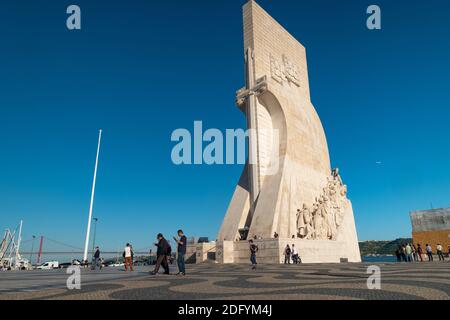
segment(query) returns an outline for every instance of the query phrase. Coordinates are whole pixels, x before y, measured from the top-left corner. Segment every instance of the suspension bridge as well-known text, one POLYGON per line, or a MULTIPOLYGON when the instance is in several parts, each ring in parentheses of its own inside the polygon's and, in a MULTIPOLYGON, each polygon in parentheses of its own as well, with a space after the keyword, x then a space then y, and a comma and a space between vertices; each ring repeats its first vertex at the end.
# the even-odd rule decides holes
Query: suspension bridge
MULTIPOLYGON (((7 252, 12 252, 18 259, 22 259, 22 257, 29 257, 29 262, 36 256, 36 264, 41 264, 43 256, 71 256, 78 255, 81 257, 85 252, 82 247, 71 244, 42 235, 38 237, 34 236, 32 238, 24 240, 21 239, 21 233, 13 232, 7 230, 0 246, 0 259, 12 256, 7 252), (46 250, 45 246, 50 243, 53 247, 57 246, 57 249, 50 250, 46 250), (35 243, 38 238, 39 240, 39 246, 38 250, 35 250, 35 243), (29 247, 27 249, 23 249, 19 252, 19 248, 29 247), (15 239, 16 235, 18 235, 17 242, 15 239)), ((122 256, 123 248, 114 250, 110 249, 101 250, 101 255, 113 255, 118 257, 122 256)), ((134 254, 144 256, 153 254, 150 247, 138 248, 140 249, 133 250, 134 254)), ((93 255, 95 243, 93 245, 93 249, 88 251, 88 254, 93 255)))

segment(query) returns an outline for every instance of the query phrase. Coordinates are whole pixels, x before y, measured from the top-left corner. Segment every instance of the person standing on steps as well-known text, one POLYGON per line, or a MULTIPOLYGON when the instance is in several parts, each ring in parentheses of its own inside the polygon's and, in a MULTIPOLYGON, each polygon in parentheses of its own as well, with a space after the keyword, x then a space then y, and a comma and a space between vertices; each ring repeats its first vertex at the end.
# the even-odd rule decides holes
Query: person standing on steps
POLYGON ((249 240, 250 250, 250 260, 252 264, 252 270, 255 270, 256 268, 257 262, 256 258, 256 254, 258 250, 257 244, 256 246, 253 241, 254 240, 249 240))
POLYGON ((298 251, 295 246, 296 245, 292 244, 292 259, 294 264, 298 264, 299 262, 299 256, 298 251))
POLYGON ((289 244, 288 243, 284 251, 285 259, 284 264, 290 264, 291 252, 292 252, 290 246, 289 248, 289 244))

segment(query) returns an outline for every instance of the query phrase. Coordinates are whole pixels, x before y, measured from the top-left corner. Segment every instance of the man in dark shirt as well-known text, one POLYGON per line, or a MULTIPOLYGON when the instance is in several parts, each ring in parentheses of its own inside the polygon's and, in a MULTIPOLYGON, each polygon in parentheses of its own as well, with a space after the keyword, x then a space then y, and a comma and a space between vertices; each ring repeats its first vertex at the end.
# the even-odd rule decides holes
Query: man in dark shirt
POLYGON ((187 239, 182 230, 181 229, 177 231, 179 239, 178 240, 175 236, 174 239, 177 243, 177 261, 179 272, 177 275, 185 275, 185 257, 187 245, 187 239))
POLYGON ((99 265, 100 257, 100 251, 98 245, 95 249, 95 252, 93 257, 92 270, 95 270, 98 265, 101 270, 102 267, 100 262, 100 267, 99 265))
POLYGON ((160 266, 162 266, 164 270, 164 274, 169 274, 169 266, 167 262, 167 257, 169 250, 169 244, 166 239, 165 239, 161 233, 160 232, 157 236, 158 243, 155 243, 155 246, 157 246, 157 259, 156 263, 155 268, 150 274, 155 275, 158 273, 160 266))
POLYGON ((252 269, 255 270, 256 268, 257 263, 256 258, 256 254, 258 250, 258 248, 253 242, 253 240, 249 240, 250 250, 250 258, 252 265, 252 269))

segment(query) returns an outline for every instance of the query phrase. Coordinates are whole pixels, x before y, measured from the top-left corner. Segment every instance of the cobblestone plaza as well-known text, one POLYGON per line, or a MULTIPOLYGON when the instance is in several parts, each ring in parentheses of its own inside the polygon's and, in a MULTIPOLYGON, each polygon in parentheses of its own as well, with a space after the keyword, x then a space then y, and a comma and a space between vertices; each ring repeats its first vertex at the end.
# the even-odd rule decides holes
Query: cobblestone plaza
MULTIPOLYGON (((304 264, 296 265, 261 265, 256 271, 252 271, 248 265, 231 265, 205 264, 188 266, 188 275, 184 277, 160 274, 154 277, 148 274, 150 267, 141 267, 132 273, 127 273, 121 268, 105 268, 101 271, 81 270, 81 290, 68 290, 66 286, 68 275, 64 270, 44 271, 12 272, 0 274, 0 300, 19 299, 42 299, 97 300, 101 299, 114 300, 195 300, 199 299, 230 300, 342 300, 354 299, 375 300, 420 300, 427 299, 448 300, 450 296, 450 263, 435 263, 376 264, 381 268, 381 290, 368 290, 367 285, 367 269, 370 264, 333 264, 311 265, 304 264)), ((177 267, 171 266, 173 272, 177 267)))

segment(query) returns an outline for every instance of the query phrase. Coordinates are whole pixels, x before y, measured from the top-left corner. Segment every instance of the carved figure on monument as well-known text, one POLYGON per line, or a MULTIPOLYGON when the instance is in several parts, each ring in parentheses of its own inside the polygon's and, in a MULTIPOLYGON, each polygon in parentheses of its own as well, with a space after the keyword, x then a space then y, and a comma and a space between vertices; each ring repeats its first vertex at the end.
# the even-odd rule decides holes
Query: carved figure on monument
POLYGON ((305 228, 306 230, 306 227, 304 221, 304 214, 305 206, 306 206, 304 203, 303 210, 299 209, 297 211, 297 227, 298 237, 303 238, 305 237, 306 233, 305 228))
POLYGON ((336 208, 333 207, 327 196, 324 197, 326 211, 327 213, 327 223, 328 229, 327 238, 331 240, 335 239, 337 234, 336 217, 336 208))
POLYGON ((325 217, 326 219, 326 211, 324 207, 323 199, 324 198, 320 197, 317 203, 314 216, 315 218, 314 226, 315 232, 315 239, 320 240, 324 240, 326 237, 327 229, 326 222, 325 217))
POLYGON ((305 203, 302 210, 298 209, 297 212, 297 224, 298 236, 303 239, 310 239, 313 237, 314 229, 313 231, 312 220, 312 216, 310 211, 307 205, 305 203))
POLYGON ((306 205, 304 205, 303 216, 304 216, 305 230, 306 231, 305 235, 305 239, 311 239, 312 235, 313 237, 313 233, 312 218, 311 213, 309 209, 306 205))

